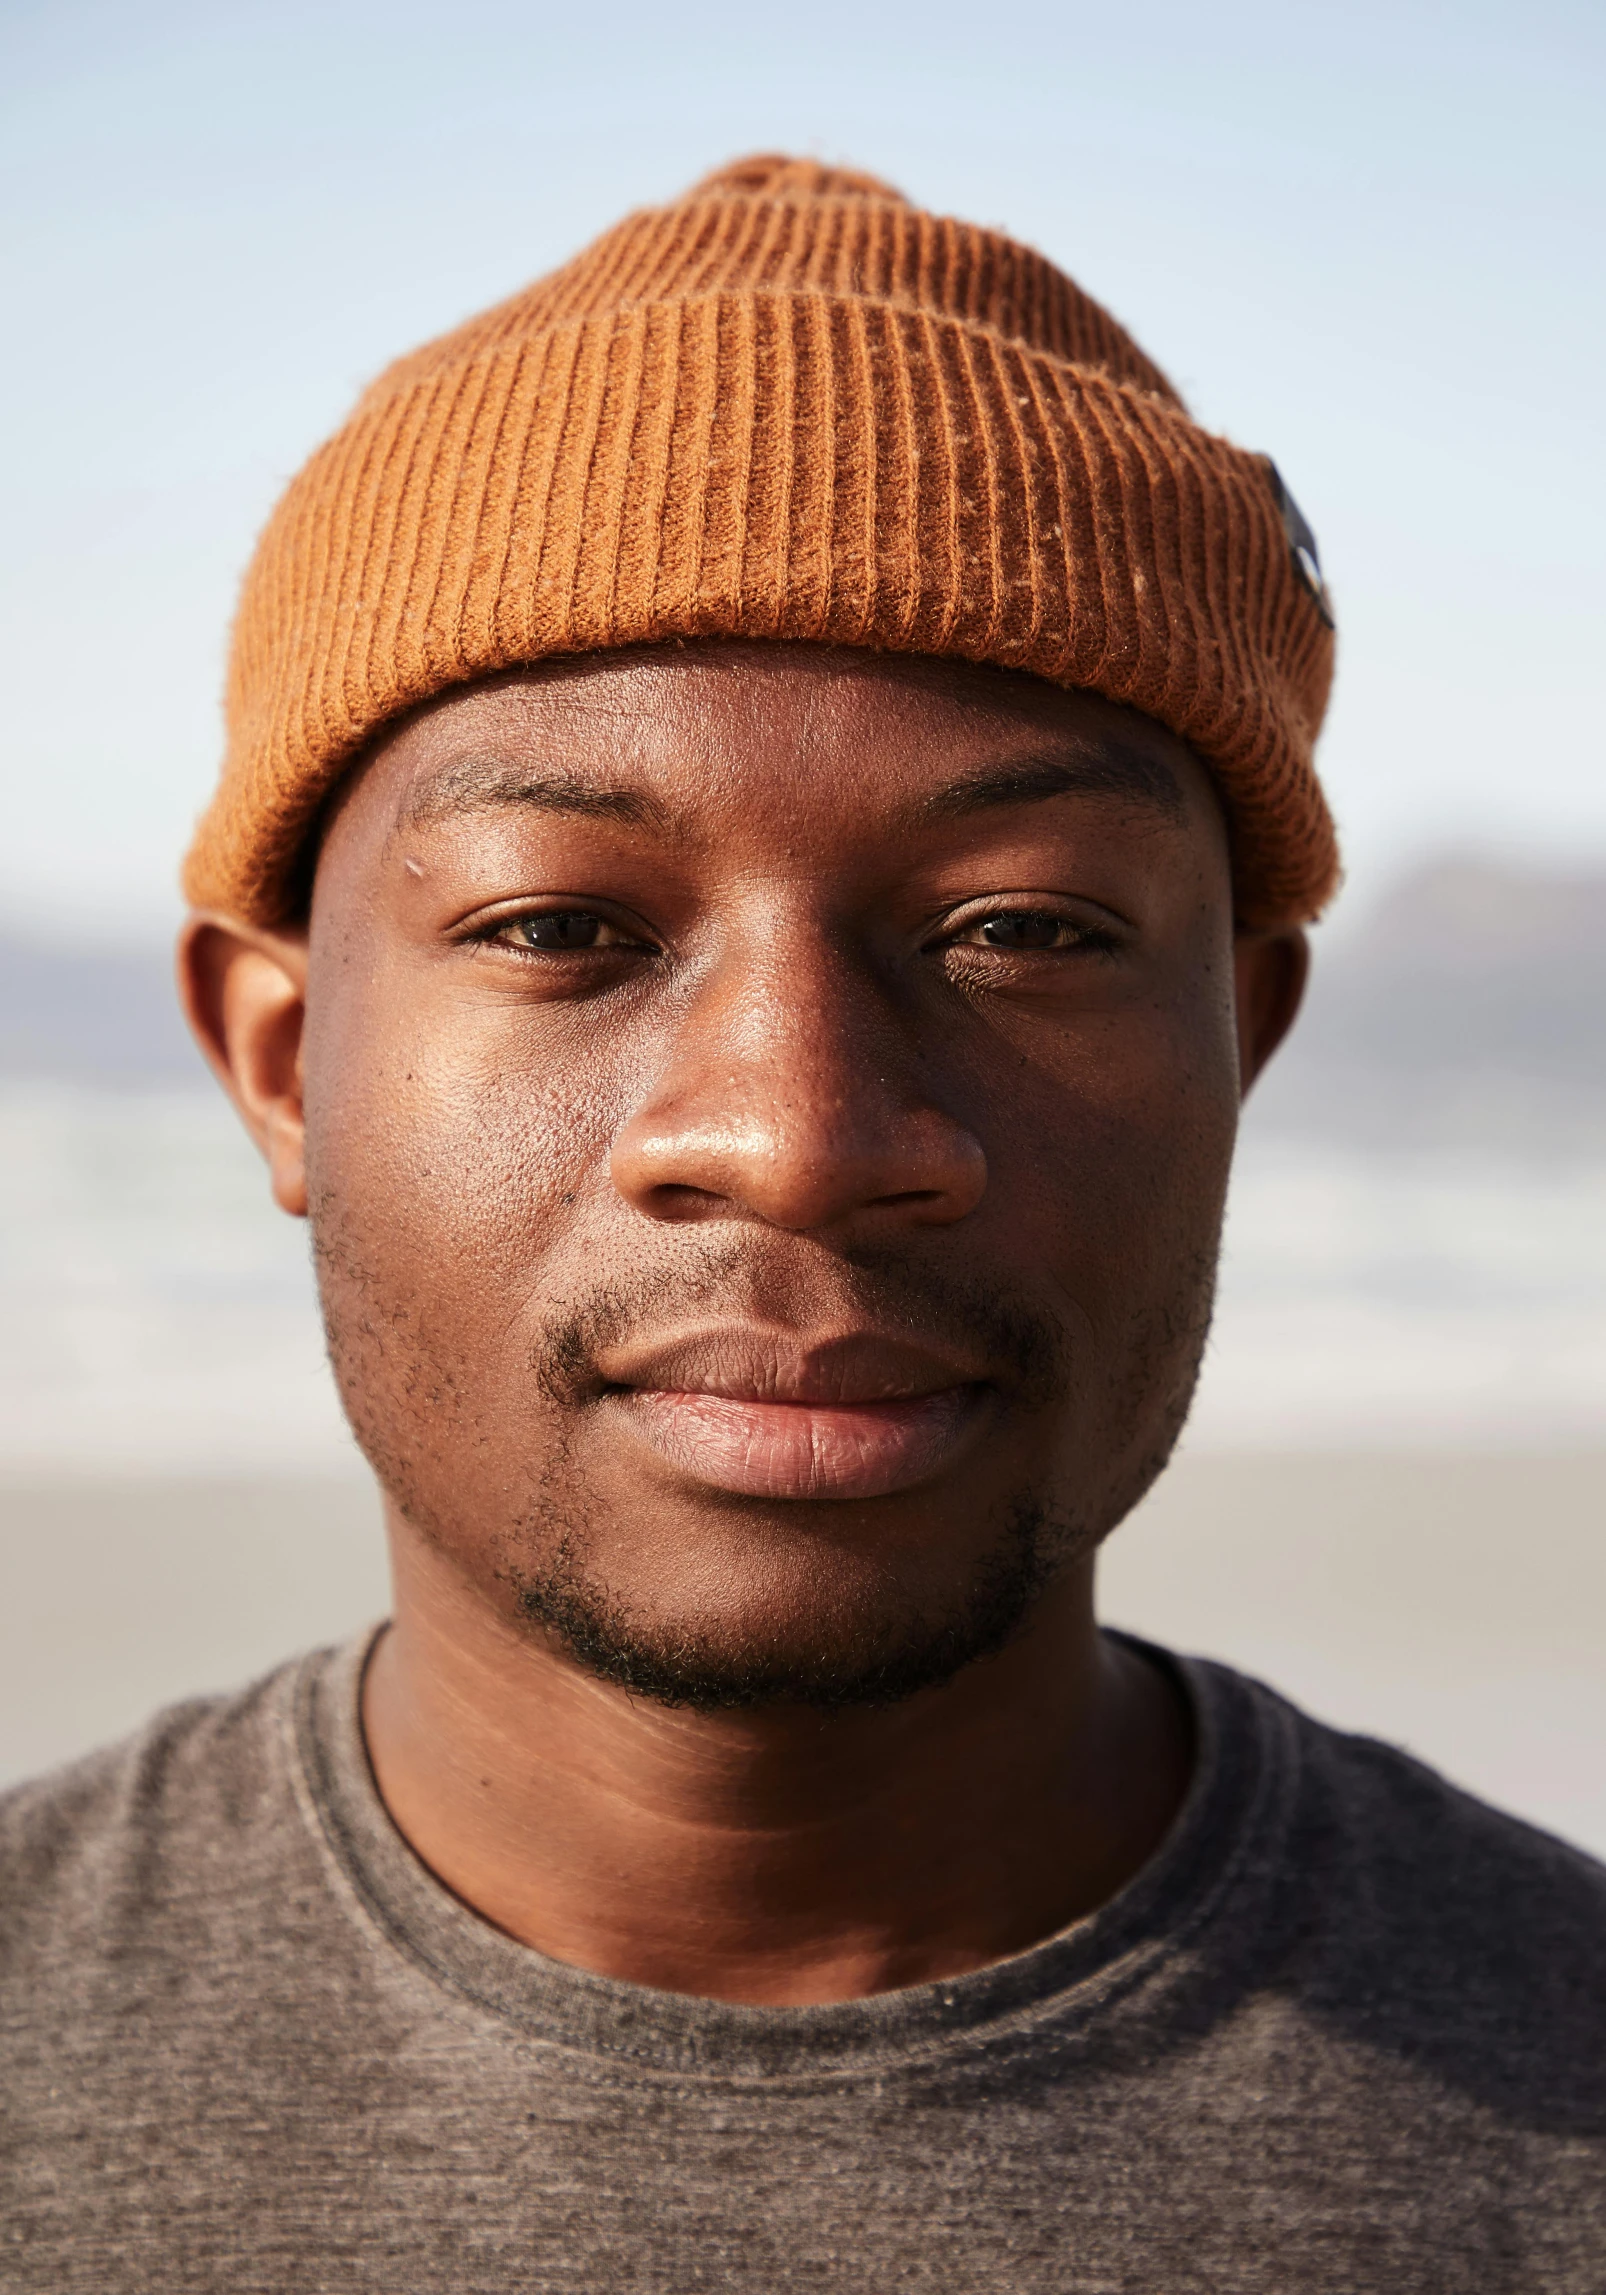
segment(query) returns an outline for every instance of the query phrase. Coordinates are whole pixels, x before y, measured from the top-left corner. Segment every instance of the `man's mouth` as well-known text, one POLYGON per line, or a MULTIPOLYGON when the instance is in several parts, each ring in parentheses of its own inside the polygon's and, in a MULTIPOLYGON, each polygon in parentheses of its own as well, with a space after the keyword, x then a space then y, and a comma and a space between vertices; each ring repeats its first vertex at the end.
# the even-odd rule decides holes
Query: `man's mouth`
POLYGON ((705 1484, 735 1493, 769 1499, 869 1499, 909 1488, 934 1476, 959 1447, 980 1414, 987 1389, 966 1386, 903 1401, 821 1405, 770 1402, 690 1391, 634 1390, 618 1397, 628 1423, 666 1462, 705 1484))
POLYGON ((604 1361, 604 1405, 619 1424, 674 1469, 707 1487, 770 1500, 858 1500, 893 1494, 933 1478, 968 1444, 996 1402, 996 1389, 973 1365, 899 1340, 862 1332, 806 1343, 787 1333, 729 1327, 686 1333, 643 1352, 644 1359, 604 1361))

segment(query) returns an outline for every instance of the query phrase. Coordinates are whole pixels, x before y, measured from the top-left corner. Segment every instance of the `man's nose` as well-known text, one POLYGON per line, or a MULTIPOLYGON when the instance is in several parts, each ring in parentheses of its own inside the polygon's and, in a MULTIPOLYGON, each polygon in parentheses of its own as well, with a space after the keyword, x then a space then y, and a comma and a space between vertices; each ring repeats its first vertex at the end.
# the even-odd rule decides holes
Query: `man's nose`
POLYGON ((673 1220, 735 1215, 796 1232, 829 1229, 865 1218, 934 1226, 960 1220, 980 1202, 987 1176, 983 1144, 961 1118, 940 1104, 924 1077, 915 1019, 869 971, 827 948, 799 949, 772 950, 761 965, 726 959, 696 995, 646 1096, 614 1140, 611 1162, 614 1184, 625 1198, 651 1217, 673 1220))

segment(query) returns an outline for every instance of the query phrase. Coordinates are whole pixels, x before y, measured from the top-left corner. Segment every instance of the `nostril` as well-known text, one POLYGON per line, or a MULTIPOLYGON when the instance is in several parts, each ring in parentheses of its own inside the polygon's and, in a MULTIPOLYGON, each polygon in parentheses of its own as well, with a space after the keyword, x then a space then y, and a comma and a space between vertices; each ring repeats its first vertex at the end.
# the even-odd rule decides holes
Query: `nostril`
POLYGON ((652 1187, 648 1192, 649 1207, 658 1217, 671 1221, 697 1219, 728 1208, 728 1198, 715 1191, 684 1183, 664 1182, 652 1187))

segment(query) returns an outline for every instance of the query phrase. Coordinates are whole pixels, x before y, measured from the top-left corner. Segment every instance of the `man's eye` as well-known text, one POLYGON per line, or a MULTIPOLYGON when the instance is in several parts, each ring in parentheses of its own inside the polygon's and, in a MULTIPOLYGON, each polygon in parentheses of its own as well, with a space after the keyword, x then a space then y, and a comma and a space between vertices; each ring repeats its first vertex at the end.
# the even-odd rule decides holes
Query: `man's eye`
POLYGON ((557 911, 517 918, 502 927, 497 937, 512 945, 554 952, 565 952, 632 945, 620 931, 595 914, 582 911, 557 911))
POLYGON ((955 935, 956 944, 1015 952, 1066 949, 1080 944, 1088 936, 1063 918, 1046 912, 1004 912, 978 920, 955 935))

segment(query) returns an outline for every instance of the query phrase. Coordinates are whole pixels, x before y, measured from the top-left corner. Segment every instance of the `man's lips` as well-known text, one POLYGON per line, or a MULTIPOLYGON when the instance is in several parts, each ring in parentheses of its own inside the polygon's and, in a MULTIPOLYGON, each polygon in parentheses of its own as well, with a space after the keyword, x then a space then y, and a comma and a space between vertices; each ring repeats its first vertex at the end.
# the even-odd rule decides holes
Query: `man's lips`
POLYGON ((629 1427, 669 1464, 712 1488, 765 1499, 865 1500, 911 1487, 933 1476, 960 1447, 982 1414, 989 1390, 972 1384, 903 1399, 845 1403, 779 1402, 692 1390, 616 1389, 611 1399, 629 1427))
POLYGON ((654 1342, 603 1352, 598 1361, 610 1415, 679 1471, 708 1486, 744 1495, 775 1499, 864 1499, 905 1489, 931 1478, 962 1448, 989 1412, 996 1393, 984 1367, 959 1353, 868 1330, 805 1337, 760 1326, 718 1325, 660 1335, 654 1342))

